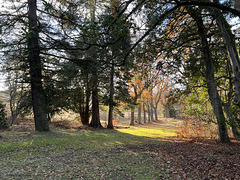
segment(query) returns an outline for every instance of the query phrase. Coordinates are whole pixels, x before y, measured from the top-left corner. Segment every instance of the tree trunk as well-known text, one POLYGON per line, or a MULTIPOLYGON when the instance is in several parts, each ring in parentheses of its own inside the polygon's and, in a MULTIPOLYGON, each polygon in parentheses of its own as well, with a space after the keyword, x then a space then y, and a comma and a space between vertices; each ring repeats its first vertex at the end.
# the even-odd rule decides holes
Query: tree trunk
POLYGON ((226 123, 221 104, 221 102, 217 89, 216 81, 214 76, 214 72, 213 63, 207 38, 202 18, 199 13, 198 15, 194 10, 190 10, 191 15, 194 19, 197 24, 198 28, 198 33, 200 37, 201 43, 202 48, 203 58, 205 62, 206 70, 206 76, 208 92, 212 107, 213 107, 214 113, 216 117, 218 125, 218 129, 219 137, 220 141, 224 143, 230 142, 226 126, 226 123))
POLYGON ((146 117, 146 112, 145 107, 145 103, 143 103, 143 114, 144 118, 143 116, 144 122, 145 125, 147 120, 146 117))
POLYGON ((240 141, 240 134, 238 130, 235 122, 237 121, 237 117, 236 119, 230 110, 229 104, 225 104, 224 107, 226 113, 228 117, 230 125, 232 129, 232 132, 236 140, 240 141))
POLYGON ((154 107, 155 120, 156 121, 158 121, 158 113, 157 106, 154 107))
POLYGON ((90 112, 89 102, 90 104, 90 92, 89 85, 87 85, 86 94, 86 100, 85 104, 84 119, 82 120, 82 124, 86 126, 90 125, 89 124, 90 112))
POLYGON ((131 120, 130 125, 134 126, 133 125, 135 124, 134 119, 134 108, 132 106, 131 111, 131 120))
POLYGON ((156 121, 154 119, 154 113, 153 104, 153 100, 151 98, 150 106, 151 120, 152 122, 156 121))
POLYGON ((86 88, 84 89, 84 93, 85 97, 83 97, 82 104, 82 109, 80 106, 80 113, 81 121, 83 126, 87 126, 89 125, 90 111, 90 106, 89 108, 90 100, 91 92, 90 87, 90 83, 91 83, 89 79, 89 73, 86 74, 86 79, 84 80, 86 88))
POLYGON ((108 120, 108 124, 107 128, 109 129, 113 129, 114 128, 113 125, 113 104, 114 88, 114 65, 112 60, 112 62, 110 76, 110 94, 109 99, 110 97, 109 108, 108 120))
POLYGON ((12 126, 17 117, 17 109, 15 103, 16 105, 15 100, 15 95, 12 94, 16 94, 16 91, 12 92, 11 91, 12 91, 10 87, 10 102, 9 101, 10 105, 11 117, 11 123, 10 121, 9 126, 12 126))
POLYGON ((164 114, 165 118, 170 118, 170 114, 168 105, 164 105, 165 115, 164 114))
POLYGON ((141 117, 141 112, 142 106, 141 108, 141 103, 139 103, 138 108, 138 124, 140 124, 142 123, 141 120, 142 122, 141 117))
POLYGON ((86 104, 82 106, 84 106, 80 112, 81 122, 83 126, 88 126, 89 124, 89 116, 90 118, 89 111, 89 100, 87 101, 86 99, 86 104))
POLYGON ((42 66, 40 56, 39 37, 38 24, 37 13, 36 15, 37 5, 36 0, 28 0, 28 6, 29 10, 28 10, 29 32, 27 37, 28 45, 28 59, 30 71, 30 79, 31 87, 32 101, 33 109, 35 124, 35 130, 38 131, 49 131, 49 126, 47 118, 46 107, 46 102, 43 88, 42 83, 42 66))
POLYGON ((102 128, 102 126, 100 120, 99 106, 98 89, 98 77, 97 70, 96 68, 92 68, 94 69, 92 75, 92 89, 93 87, 92 92, 92 116, 91 123, 89 125, 90 127, 97 128, 102 128))
POLYGON ((149 102, 148 104, 148 123, 150 123, 151 119, 151 112, 149 102))
POLYGON ((235 42, 234 36, 231 31, 231 29, 228 23, 220 11, 221 10, 215 9, 214 10, 214 15, 216 18, 218 26, 223 37, 224 41, 226 45, 227 50, 230 62, 231 62, 232 71, 234 76, 234 83, 235 95, 234 100, 239 107, 240 105, 240 65, 239 54, 238 54, 235 42))

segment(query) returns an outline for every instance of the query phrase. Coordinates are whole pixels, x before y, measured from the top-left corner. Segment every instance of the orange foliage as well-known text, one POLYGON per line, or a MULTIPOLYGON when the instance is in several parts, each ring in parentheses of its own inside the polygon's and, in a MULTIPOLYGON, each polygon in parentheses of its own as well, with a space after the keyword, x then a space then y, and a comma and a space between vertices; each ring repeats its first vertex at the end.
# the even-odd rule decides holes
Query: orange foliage
POLYGON ((218 134, 217 130, 216 125, 207 123, 202 121, 198 121, 196 122, 192 119, 185 119, 187 120, 183 120, 180 126, 180 130, 176 132, 178 137, 181 138, 204 138, 217 139, 218 135, 218 134))
POLYGON ((118 119, 114 119, 113 122, 113 126, 117 126, 119 123, 118 124, 118 119))

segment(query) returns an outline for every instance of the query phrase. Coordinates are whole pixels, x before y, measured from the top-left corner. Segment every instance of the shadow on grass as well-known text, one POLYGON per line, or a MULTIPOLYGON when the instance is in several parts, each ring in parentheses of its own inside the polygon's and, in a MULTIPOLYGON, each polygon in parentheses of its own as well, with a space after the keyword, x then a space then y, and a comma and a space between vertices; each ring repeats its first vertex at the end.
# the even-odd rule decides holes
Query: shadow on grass
POLYGON ((100 130, 82 130, 53 128, 52 132, 37 133, 39 132, 15 132, 9 131, 3 132, 3 138, 0 139, 0 157, 2 161, 0 163, 0 179, 10 179, 16 177, 23 179, 124 179, 192 179, 190 178, 205 179, 235 179, 239 176, 240 148, 239 143, 226 144, 220 144, 215 141, 194 139, 196 140, 189 140, 179 139, 174 136, 173 130, 166 130, 141 126, 128 129, 108 130, 104 129, 100 130))

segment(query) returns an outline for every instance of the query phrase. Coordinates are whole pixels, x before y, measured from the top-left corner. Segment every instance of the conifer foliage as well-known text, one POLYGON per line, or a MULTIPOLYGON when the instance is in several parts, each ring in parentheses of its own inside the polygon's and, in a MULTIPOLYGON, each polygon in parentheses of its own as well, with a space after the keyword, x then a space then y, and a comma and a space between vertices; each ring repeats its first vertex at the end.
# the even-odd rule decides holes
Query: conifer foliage
POLYGON ((0 129, 3 129, 8 127, 7 122, 6 113, 5 109, 5 105, 4 104, 3 105, 1 101, 0 104, 0 129))

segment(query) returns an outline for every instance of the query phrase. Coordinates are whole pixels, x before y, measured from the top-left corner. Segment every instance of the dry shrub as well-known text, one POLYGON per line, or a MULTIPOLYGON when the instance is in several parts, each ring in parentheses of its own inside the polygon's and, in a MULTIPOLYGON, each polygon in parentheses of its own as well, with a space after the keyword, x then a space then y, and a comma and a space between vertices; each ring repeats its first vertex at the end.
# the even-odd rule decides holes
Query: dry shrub
POLYGON ((113 126, 118 126, 119 125, 118 120, 119 119, 114 119, 113 122, 113 126))
POLYGON ((217 139, 218 136, 217 127, 215 124, 207 122, 201 121, 196 121, 192 119, 185 119, 187 120, 183 120, 180 124, 180 129, 181 130, 177 131, 177 136, 181 138, 204 138, 217 139))

